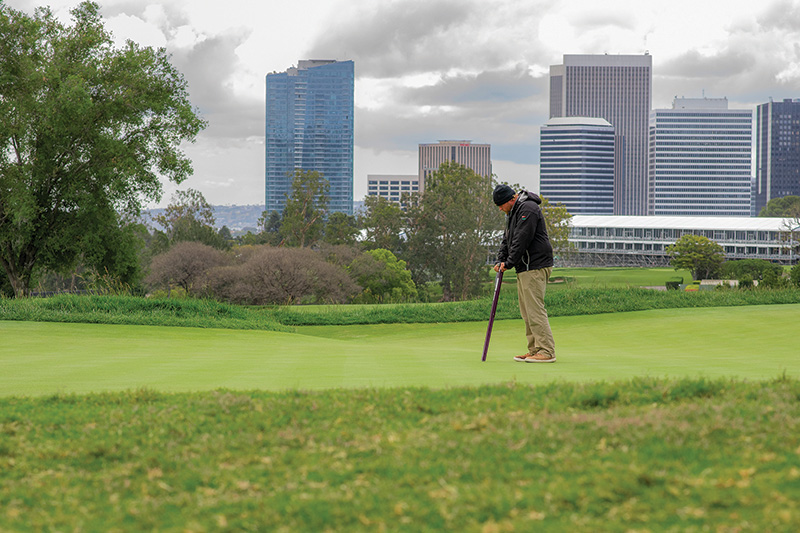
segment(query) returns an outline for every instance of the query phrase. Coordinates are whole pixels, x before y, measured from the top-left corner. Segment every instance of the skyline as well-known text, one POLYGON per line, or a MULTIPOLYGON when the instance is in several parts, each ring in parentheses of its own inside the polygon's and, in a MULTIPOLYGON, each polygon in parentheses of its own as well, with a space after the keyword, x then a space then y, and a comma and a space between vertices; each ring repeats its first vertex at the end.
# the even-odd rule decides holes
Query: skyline
MULTIPOLYGON (((728 98, 731 109, 752 109, 770 99, 800 98, 800 0, 776 0, 757 7, 748 2, 713 0, 696 4, 683 0, 668 3, 556 1, 465 0, 327 1, 300 0, 259 5, 239 0, 229 0, 222 11, 209 1, 170 0, 166 1, 107 0, 99 2, 107 27, 121 44, 127 37, 145 46, 165 46, 189 84, 190 99, 210 125, 186 151, 194 163, 195 175, 181 185, 166 184, 161 206, 167 204, 173 191, 190 187, 201 191, 210 203, 248 205, 264 193, 265 78, 268 73, 283 71, 304 59, 354 60, 356 70, 354 200, 360 200, 366 194, 368 174, 414 174, 418 169, 417 145, 448 139, 464 139, 492 145, 493 169, 500 180, 534 188, 538 174, 539 129, 549 119, 549 66, 562 63, 563 54, 650 54, 653 58, 653 109, 669 108, 674 97, 728 98)), ((7 6, 31 13, 35 5, 49 5, 65 23, 78 0, 4 0, 7 6)))

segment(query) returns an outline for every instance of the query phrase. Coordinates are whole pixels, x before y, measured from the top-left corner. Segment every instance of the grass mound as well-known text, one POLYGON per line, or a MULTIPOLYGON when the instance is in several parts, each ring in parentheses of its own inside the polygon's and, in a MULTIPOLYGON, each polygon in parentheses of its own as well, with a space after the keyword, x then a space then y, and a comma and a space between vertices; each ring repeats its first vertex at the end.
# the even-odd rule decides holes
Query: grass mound
POLYGON ((534 387, 512 384, 442 390, 414 388, 271 393, 221 391, 191 394, 163 394, 144 389, 121 393, 0 399, 0 510, 7 530, 40 530, 435 531, 704 531, 795 531, 800 523, 800 428, 800 381, 782 378, 766 382, 637 379, 625 382, 544 385, 534 387))

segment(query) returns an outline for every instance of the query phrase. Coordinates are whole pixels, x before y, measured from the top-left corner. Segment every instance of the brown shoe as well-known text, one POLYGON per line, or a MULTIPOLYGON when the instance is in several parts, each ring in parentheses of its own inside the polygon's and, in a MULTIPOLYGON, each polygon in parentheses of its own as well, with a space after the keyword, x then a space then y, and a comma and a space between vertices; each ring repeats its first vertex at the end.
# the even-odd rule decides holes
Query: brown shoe
POLYGON ((525 357, 524 362, 529 363, 552 363, 556 361, 555 355, 549 356, 538 351, 536 354, 529 355, 525 357))
POLYGON ((531 354, 530 353, 527 353, 513 357, 514 361, 521 362, 525 362, 527 358, 531 356, 531 354))

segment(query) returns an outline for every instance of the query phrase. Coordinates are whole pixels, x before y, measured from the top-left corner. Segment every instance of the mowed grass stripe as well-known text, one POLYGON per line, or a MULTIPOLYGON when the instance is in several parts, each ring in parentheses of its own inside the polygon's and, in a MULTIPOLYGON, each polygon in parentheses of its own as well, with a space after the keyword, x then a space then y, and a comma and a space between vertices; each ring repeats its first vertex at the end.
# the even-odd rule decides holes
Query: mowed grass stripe
POLYGON ((514 363, 511 357, 525 350, 521 320, 496 321, 487 362, 479 361, 487 323, 412 324, 298 327, 295 333, 161 327, 18 322, 0 322, 0 395, 33 395, 127 390, 145 387, 163 391, 198 391, 222 388, 243 390, 256 389, 269 390, 425 386, 444 388, 509 382, 532 383, 559 381, 618 380, 636 376, 667 377, 728 376, 749 379, 771 379, 783 374, 800 376, 800 360, 797 356, 796 329, 800 314, 800 304, 784 305, 660 310, 551 319, 557 345, 559 362, 554 365, 514 363))

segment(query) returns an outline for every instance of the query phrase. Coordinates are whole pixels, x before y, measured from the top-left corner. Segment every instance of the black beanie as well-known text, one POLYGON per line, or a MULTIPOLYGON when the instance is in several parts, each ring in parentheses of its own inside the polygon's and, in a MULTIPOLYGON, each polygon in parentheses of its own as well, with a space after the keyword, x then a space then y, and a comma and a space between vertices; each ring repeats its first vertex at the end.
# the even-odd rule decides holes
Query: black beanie
POLYGON ((515 193, 513 189, 509 186, 505 184, 499 184, 494 190, 493 195, 493 199, 494 203, 498 206, 502 205, 509 201, 514 197, 515 193))

